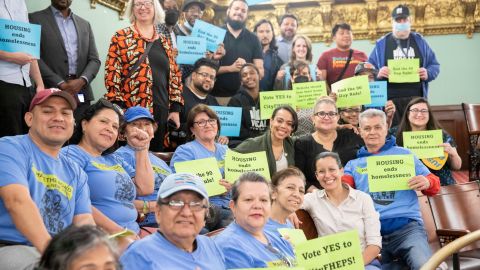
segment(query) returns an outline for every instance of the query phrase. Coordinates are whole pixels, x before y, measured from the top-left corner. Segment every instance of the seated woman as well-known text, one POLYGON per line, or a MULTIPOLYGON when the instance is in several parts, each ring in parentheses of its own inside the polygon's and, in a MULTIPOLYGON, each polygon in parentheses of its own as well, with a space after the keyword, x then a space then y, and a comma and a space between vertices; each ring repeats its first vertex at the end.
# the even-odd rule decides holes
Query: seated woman
POLYGON ((379 214, 375 211, 373 202, 370 196, 360 191, 356 190, 345 184, 341 180, 343 173, 343 167, 338 154, 331 152, 323 152, 318 155, 315 160, 316 167, 315 174, 323 189, 305 195, 305 199, 301 208, 309 212, 314 222, 319 235, 322 236, 357 229, 362 250, 363 258, 365 269, 372 270, 381 269, 380 263, 375 259, 381 250, 382 240, 380 233, 380 227, 379 214))
POLYGON ((34 270, 71 270, 94 269, 107 269, 111 270, 120 269, 118 261, 118 255, 116 249, 109 239, 107 234, 103 230, 91 225, 86 225, 77 227, 73 225, 68 227, 53 237, 43 254, 41 258, 38 267, 34 270))
MULTIPOLYGON (((405 131, 421 131, 442 129, 440 124, 438 122, 435 118, 428 102, 425 98, 419 97, 411 100, 407 106, 399 126, 390 128, 390 134, 394 135, 396 138, 397 145, 403 146, 403 137, 402 133, 405 131)), ((442 186, 456 184, 455 180, 452 176, 451 170, 460 170, 462 163, 462 161, 456 149, 456 143, 452 136, 443 130, 442 130, 443 138, 443 144, 445 155, 444 157, 434 158, 425 158, 420 160, 429 168, 429 170, 440 178, 440 182, 442 186)))
POLYGON ((86 110, 77 122, 75 130, 71 140, 72 145, 62 148, 62 152, 82 167, 88 177, 88 183, 92 205, 92 213, 96 224, 110 234, 121 232, 125 227, 139 234, 139 226, 136 221, 138 214, 134 204, 135 197, 141 195, 148 195, 153 192, 154 184, 153 171, 148 155, 149 143, 151 139, 147 133, 137 128, 133 129, 129 134, 130 145, 135 151, 136 164, 134 168, 117 155, 112 153, 116 145, 121 114, 110 102, 101 99, 86 110))
POLYGON ((288 168, 280 171, 274 174, 271 180, 272 194, 271 196, 272 200, 272 208, 270 217, 265 227, 266 230, 279 235, 278 228, 295 228, 288 218, 288 217, 301 207, 303 202, 305 191, 305 176, 297 167, 289 167, 288 168))
MULTIPOLYGON (((224 160, 228 146, 215 142, 220 132, 220 122, 216 113, 208 106, 203 104, 199 104, 191 109, 187 118, 187 122, 188 136, 193 140, 185 144, 179 146, 174 153, 170 162, 171 171, 175 171, 175 163, 180 162, 206 158, 215 157, 218 163, 221 174, 224 176, 224 160)), ((232 220, 232 214, 229 207, 230 197, 227 191, 227 194, 210 197, 210 201, 214 206, 215 218, 211 224, 207 224, 207 229, 211 231, 226 227, 232 220)), ((224 186, 229 191, 232 185, 222 178, 219 183, 224 186)))
POLYGON ((253 138, 249 138, 235 148, 234 150, 241 153, 249 153, 261 151, 266 151, 267 159, 269 167, 270 175, 272 175, 276 172, 294 165, 294 145, 293 141, 290 137, 291 134, 296 131, 298 124, 297 114, 289 105, 278 107, 274 110, 270 119, 270 129, 266 131, 263 135, 253 138))
POLYGON ((235 221, 232 223, 214 239, 215 242, 224 253, 227 269, 244 268, 256 268, 267 267, 267 264, 274 261, 280 263, 284 266, 291 267, 293 263, 294 254, 292 248, 288 242, 277 235, 268 231, 264 227, 270 215, 271 209, 270 191, 269 184, 265 178, 258 174, 253 172, 248 172, 241 175, 232 188, 232 199, 230 206, 234 214, 235 221))
POLYGON ((159 190, 155 213, 159 228, 157 233, 150 235, 130 245, 120 259, 124 270, 147 270, 170 269, 186 270, 197 269, 226 269, 224 262, 224 256, 211 239, 205 236, 198 235, 200 231, 205 225, 205 219, 208 213, 208 195, 203 180, 193 174, 183 173, 176 173, 166 177, 159 190))
MULTIPOLYGON (((124 122, 121 124, 119 133, 122 138, 127 140, 127 145, 121 147, 114 152, 133 168, 136 168, 136 156, 141 155, 132 145, 132 134, 136 129, 140 129, 148 134, 150 140, 153 138, 157 125, 148 109, 138 106, 134 106, 126 110, 124 116, 124 122)), ((138 220, 140 227, 157 227, 154 210, 155 210, 156 201, 156 197, 158 190, 164 179, 167 176, 171 173, 170 167, 161 159, 156 156, 151 152, 149 152, 148 157, 152 165, 154 176, 154 192, 146 196, 137 196, 134 202, 135 206, 139 215, 139 219, 138 220)))
POLYGON ((352 159, 355 159, 357 151, 362 144, 363 146, 363 141, 360 136, 355 133, 352 129, 338 129, 338 113, 334 100, 328 97, 323 97, 318 99, 314 107, 314 112, 311 118, 315 128, 315 132, 307 136, 302 137, 296 140, 295 145, 295 165, 306 175, 306 188, 307 192, 311 192, 321 187, 314 174, 315 168, 314 159, 319 153, 332 151, 339 153, 343 166, 352 159))

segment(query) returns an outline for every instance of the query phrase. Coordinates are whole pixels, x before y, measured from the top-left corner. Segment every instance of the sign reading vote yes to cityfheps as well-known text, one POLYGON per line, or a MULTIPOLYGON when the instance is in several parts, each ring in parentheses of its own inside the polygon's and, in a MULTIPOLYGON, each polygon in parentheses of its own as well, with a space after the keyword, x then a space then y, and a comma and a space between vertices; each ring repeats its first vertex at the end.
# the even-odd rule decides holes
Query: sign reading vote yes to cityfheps
POLYGON ((0 19, 0 50, 10 52, 21 52, 29 54, 38 59, 40 58, 40 42, 41 26, 39 25, 22 22, 0 19))

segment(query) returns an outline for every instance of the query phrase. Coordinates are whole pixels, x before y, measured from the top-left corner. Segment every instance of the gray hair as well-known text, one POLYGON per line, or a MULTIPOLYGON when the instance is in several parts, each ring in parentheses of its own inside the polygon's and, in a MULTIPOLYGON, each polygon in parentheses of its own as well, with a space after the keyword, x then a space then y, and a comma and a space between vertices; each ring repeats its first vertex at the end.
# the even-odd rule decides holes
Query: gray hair
POLYGON ((382 123, 385 127, 386 125, 386 116, 384 112, 380 110, 376 109, 367 109, 359 115, 359 125, 362 126, 362 123, 364 119, 370 119, 375 117, 379 117, 382 119, 382 123))
POLYGON ((247 182, 258 183, 264 183, 268 188, 270 194, 270 183, 261 175, 255 172, 245 172, 235 181, 233 185, 231 190, 232 194, 232 197, 231 197, 235 204, 236 204, 238 199, 240 195, 240 187, 243 183, 247 182))
MULTIPOLYGON (((151 0, 153 4, 154 12, 153 24, 156 25, 161 24, 165 22, 165 13, 158 0, 151 0)), ((134 8, 134 4, 135 0, 129 0, 128 5, 127 3, 126 11, 129 17, 130 23, 135 23, 136 19, 133 10, 134 8)))
POLYGON ((335 111, 338 112, 338 110, 335 101, 331 98, 327 96, 323 96, 319 98, 318 98, 314 106, 314 113, 315 113, 318 106, 322 104, 329 104, 334 106, 335 107, 335 111))

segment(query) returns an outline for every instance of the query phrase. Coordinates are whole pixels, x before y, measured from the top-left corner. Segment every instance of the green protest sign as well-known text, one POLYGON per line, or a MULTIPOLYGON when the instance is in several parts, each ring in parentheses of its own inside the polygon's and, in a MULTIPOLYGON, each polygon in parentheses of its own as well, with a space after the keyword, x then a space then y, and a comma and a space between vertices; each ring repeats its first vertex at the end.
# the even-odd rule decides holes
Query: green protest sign
POLYGON ((325 270, 331 269, 352 270, 364 269, 364 265, 360 243, 357 230, 350 230, 352 231, 343 232, 322 237, 307 241, 294 247, 298 265, 303 267, 308 270, 320 269, 325 270))
POLYGON ((279 91, 272 91, 260 92, 260 115, 261 119, 270 119, 273 112, 277 107, 284 105, 288 105, 295 109, 295 105, 296 101, 295 92, 287 90, 281 90, 279 91))
POLYGON ((369 188, 369 192, 397 191, 395 190, 406 190, 410 189, 408 185, 408 180, 415 176, 415 167, 413 155, 386 155, 384 156, 375 156, 367 157, 367 168, 369 188))
POLYGON ((267 269, 284 270, 305 270, 305 268, 303 267, 287 267, 271 266, 273 267, 263 268, 251 268, 233 269, 229 269, 232 270, 256 270, 267 269))
POLYGON ((444 157, 444 148, 439 145, 443 143, 442 130, 431 130, 427 131, 419 131, 403 132, 403 146, 409 149, 419 158, 425 158, 444 157))
POLYGON ((325 81, 315 81, 313 82, 297 83, 293 83, 292 88, 295 93, 296 97, 296 107, 300 109, 312 109, 317 99, 322 96, 327 96, 326 84, 325 81))
POLYGON ((367 74, 366 75, 358 76, 347 78, 332 84, 332 92, 336 93, 337 97, 337 102, 336 100, 337 107, 341 108, 369 104, 371 103, 370 87, 367 74))
POLYGON ((209 196, 213 196, 221 194, 226 192, 226 188, 219 184, 219 180, 222 179, 222 176, 219 169, 217 161, 214 157, 210 157, 212 158, 207 158, 181 162, 176 162, 174 165, 176 172, 188 173, 192 173, 197 175, 204 181, 207 192, 209 196))
POLYGON ((392 83, 398 83, 419 82, 420 80, 418 71, 420 66, 419 58, 414 59, 398 59, 396 60, 392 59, 388 60, 387 64, 389 71, 389 75, 388 80, 392 83))
POLYGON ((226 180, 232 183, 236 181, 242 173, 252 171, 258 173, 263 176, 267 179, 270 179, 270 175, 266 153, 265 151, 249 153, 242 154, 228 149, 225 158, 225 168, 224 166, 225 178, 226 180))
POLYGON ((307 241, 307 239, 303 231, 304 230, 299 229, 281 228, 276 229, 279 231, 280 235, 286 239, 293 245, 295 246, 302 243, 307 241))

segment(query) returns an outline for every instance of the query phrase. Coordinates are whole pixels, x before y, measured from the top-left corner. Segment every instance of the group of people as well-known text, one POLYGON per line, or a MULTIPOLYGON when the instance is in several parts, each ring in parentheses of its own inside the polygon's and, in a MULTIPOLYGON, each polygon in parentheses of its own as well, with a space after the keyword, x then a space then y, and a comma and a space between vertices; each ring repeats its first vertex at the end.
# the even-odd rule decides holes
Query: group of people
MULTIPOLYGON (((292 244, 278 233, 277 228, 294 228, 295 210, 304 209, 310 213, 320 236, 357 229, 366 269, 391 269, 403 265, 417 270, 431 256, 415 191, 434 196, 442 185, 455 184, 451 171, 462 167, 453 137, 443 131, 445 157, 434 160, 415 158, 415 176, 408 181, 410 191, 370 192, 367 178, 366 159, 371 156, 411 154, 403 145, 402 132, 441 129, 428 104, 428 82, 436 78, 440 70, 435 55, 423 38, 410 30, 411 19, 408 7, 402 4, 392 11, 392 32, 379 40, 370 56, 352 48, 352 30, 346 22, 335 25, 331 33, 337 47, 323 53, 312 70, 312 43, 308 37, 296 34, 299 25, 295 14, 286 14, 279 19, 281 35, 275 39, 273 22, 260 20, 251 32, 245 28, 249 5, 243 0, 232 0, 226 12, 226 36, 215 52, 208 52, 193 65, 176 65, 176 36, 190 34, 196 20, 201 18, 206 6, 202 1, 185 0, 181 8, 185 23, 179 24, 180 9, 173 0, 129 0, 127 8, 131 25, 116 32, 112 38, 105 67, 105 96, 92 104, 93 98, 89 84, 96 77, 100 64, 90 24, 71 12, 71 1, 52 0, 52 5, 44 10, 30 14, 30 22, 42 24, 41 59, 36 60, 25 54, 0 51, 0 69, 17 71, 0 75, 2 121, 14 130, 0 141, 0 262, 6 269, 79 269, 86 262, 108 269, 190 269, 221 269, 267 267, 272 261, 288 267, 296 265, 292 244), (273 90, 291 90, 294 83, 325 79, 328 89, 333 82, 353 76, 367 75, 371 81, 388 79, 387 59, 420 58, 419 83, 388 83, 388 101, 382 108, 364 110, 362 106, 337 109, 334 93, 318 99, 312 109, 298 110, 289 106, 278 106, 267 120, 260 118, 259 92, 273 90), (265 151, 271 181, 251 171, 237 179, 224 179, 225 155, 229 149, 241 153, 265 151), (227 191, 223 194, 210 197, 201 178, 190 173, 176 173, 175 163, 215 157, 222 177, 218 182, 227 191), (241 131, 238 137, 220 136, 220 118, 210 106, 242 107, 241 131), (174 151, 169 165, 153 153, 161 150, 174 151), (151 235, 139 240, 140 231, 147 228, 155 228, 151 235), (36 82, 36 94, 30 99, 30 77, 36 82), (212 239, 202 235, 219 229, 224 230, 212 239), (107 238, 107 234, 117 235, 115 248, 107 238), (13 109, 5 103, 24 106, 13 109)), ((5 0, 6 9, 22 12, 0 12, 0 18, 27 21, 25 3, 20 1, 5 0)))

